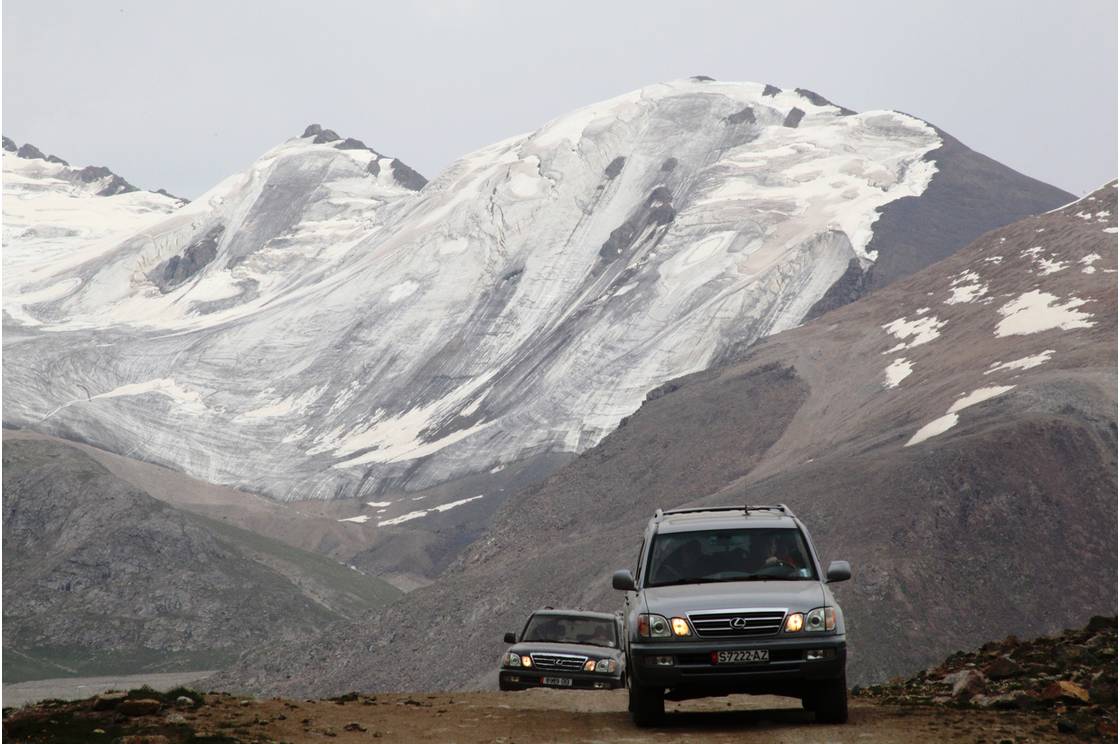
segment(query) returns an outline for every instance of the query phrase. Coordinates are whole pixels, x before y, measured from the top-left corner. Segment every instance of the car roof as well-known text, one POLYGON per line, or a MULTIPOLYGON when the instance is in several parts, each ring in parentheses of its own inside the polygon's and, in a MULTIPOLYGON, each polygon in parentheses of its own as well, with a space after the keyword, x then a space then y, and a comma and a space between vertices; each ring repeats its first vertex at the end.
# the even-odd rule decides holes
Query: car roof
POLYGON ((773 511, 720 510, 716 511, 702 511, 698 510, 681 513, 668 513, 654 518, 658 533, 672 533, 719 529, 737 529, 796 528, 797 524, 793 516, 773 511))
POLYGON ((603 612, 572 609, 543 608, 531 613, 534 615, 572 617, 577 617, 590 619, 611 620, 617 619, 615 614, 603 612))

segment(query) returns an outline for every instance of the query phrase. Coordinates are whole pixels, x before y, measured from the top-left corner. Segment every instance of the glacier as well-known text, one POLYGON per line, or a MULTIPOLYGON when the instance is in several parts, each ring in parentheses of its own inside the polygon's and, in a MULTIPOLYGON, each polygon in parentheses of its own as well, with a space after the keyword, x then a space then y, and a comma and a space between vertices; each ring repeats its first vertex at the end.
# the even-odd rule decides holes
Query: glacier
POLYGON ((552 453, 578 453, 597 443, 664 381, 707 368, 728 351, 797 325, 854 261, 866 268, 878 258, 869 247, 882 209, 898 199, 920 196, 937 172, 938 131, 919 119, 893 111, 850 112, 811 93, 755 84, 692 79, 654 85, 561 116, 534 132, 503 140, 465 156, 427 183, 401 162, 317 126, 282 144, 188 205, 143 205, 86 195, 106 217, 77 232, 21 230, 14 225, 64 222, 48 201, 10 197, 22 164, 8 151, 4 157, 4 424, 54 433, 285 500, 361 497, 419 489, 552 453))

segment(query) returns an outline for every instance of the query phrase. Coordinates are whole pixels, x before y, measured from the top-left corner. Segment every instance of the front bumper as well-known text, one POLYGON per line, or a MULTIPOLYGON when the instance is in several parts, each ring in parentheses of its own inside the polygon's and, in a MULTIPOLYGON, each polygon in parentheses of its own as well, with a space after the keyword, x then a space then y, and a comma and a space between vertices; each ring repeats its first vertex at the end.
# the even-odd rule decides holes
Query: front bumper
POLYGON ((518 690, 545 687, 553 689, 616 689, 625 686, 621 674, 588 673, 582 672, 543 671, 534 669, 508 669, 502 668, 499 673, 500 688, 504 690, 518 690), (542 678, 562 678, 571 680, 571 686, 564 686, 544 683, 542 678))
POLYGON ((805 683, 843 677, 846 663, 846 641, 844 635, 827 635, 814 637, 631 643, 629 650, 628 667, 633 683, 645 686, 685 690, 708 690, 714 694, 741 692, 785 694, 799 694, 805 683), (767 648, 770 654, 770 662, 757 664, 727 665, 712 664, 711 652, 767 648), (823 652, 826 658, 808 659, 809 651, 823 652), (670 658, 671 664, 660 663, 670 658))

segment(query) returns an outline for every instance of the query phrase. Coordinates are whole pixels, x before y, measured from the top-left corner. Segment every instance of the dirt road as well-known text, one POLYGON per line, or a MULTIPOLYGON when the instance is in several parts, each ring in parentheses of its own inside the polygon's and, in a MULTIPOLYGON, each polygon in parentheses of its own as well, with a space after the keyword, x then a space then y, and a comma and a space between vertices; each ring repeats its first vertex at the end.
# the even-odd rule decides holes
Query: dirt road
POLYGON ((206 695, 204 705, 184 710, 167 704, 160 713, 129 718, 114 711, 93 712, 90 702, 59 704, 51 708, 6 711, 4 727, 7 741, 112 741, 127 734, 148 734, 150 742, 210 741, 215 742, 463 742, 657 742, 847 742, 867 744, 882 742, 1033 742, 1068 741, 1048 721, 1028 713, 900 707, 853 701, 850 723, 843 726, 817 726, 797 702, 781 698, 737 696, 667 705, 670 713, 663 728, 648 730, 634 728, 626 712, 626 692, 570 692, 534 690, 516 693, 388 694, 351 696, 329 700, 249 700, 223 695, 206 695))

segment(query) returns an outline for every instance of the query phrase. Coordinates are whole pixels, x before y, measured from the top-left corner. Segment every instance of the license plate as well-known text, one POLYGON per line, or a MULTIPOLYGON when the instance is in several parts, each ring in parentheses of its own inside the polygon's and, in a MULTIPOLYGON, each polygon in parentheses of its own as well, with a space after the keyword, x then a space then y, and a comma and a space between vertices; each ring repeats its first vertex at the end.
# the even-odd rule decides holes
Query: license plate
POLYGON ((552 677, 541 677, 542 685, 562 687, 570 687, 572 684, 572 678, 552 677))
POLYGON ((713 664, 764 664, 769 662, 769 649, 757 649, 750 650, 720 651, 713 654, 713 664))

